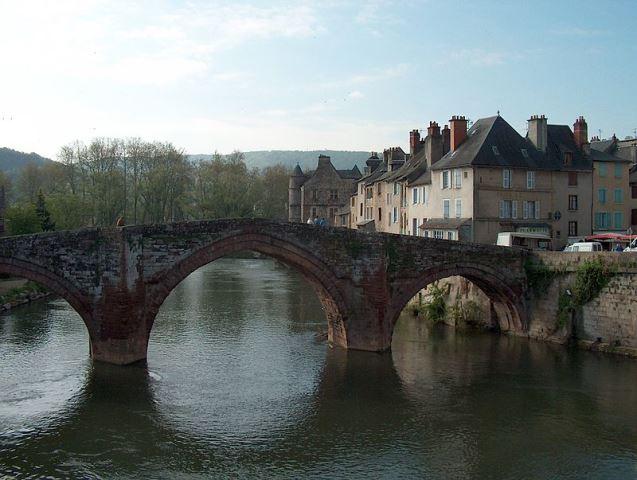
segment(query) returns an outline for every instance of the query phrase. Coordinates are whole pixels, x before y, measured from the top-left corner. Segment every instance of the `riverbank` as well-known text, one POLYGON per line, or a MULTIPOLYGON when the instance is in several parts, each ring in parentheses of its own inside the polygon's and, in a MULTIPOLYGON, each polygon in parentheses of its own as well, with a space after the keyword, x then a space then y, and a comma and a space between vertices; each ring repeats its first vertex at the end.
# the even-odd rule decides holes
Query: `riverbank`
POLYGON ((0 280, 0 313, 8 311, 16 307, 27 304, 40 299, 50 296, 51 293, 36 283, 23 279, 9 278, 0 280))

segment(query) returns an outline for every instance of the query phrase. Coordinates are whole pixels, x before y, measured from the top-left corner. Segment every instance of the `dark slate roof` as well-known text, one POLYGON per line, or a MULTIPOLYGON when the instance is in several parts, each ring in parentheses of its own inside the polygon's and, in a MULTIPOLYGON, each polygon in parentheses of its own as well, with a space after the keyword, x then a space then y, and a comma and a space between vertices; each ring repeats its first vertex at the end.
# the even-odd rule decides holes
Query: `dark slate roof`
POLYGON ((432 171, 428 170, 423 173, 420 176, 410 183, 410 186, 415 186, 426 185, 431 184, 431 172, 432 171))
POLYGON ((614 150, 615 144, 615 139, 610 139, 595 141, 591 142, 591 149, 608 153, 610 153, 614 150))
POLYGON ((570 127, 563 125, 547 125, 547 151, 546 149, 547 163, 552 166, 548 169, 555 170, 571 171, 586 170, 592 170, 592 163, 591 159, 583 154, 576 144, 570 127), (572 155, 572 162, 568 165, 564 165, 564 154, 569 151, 572 155))
POLYGON ((303 172, 298 163, 297 164, 293 171, 292 176, 295 177, 304 176, 303 172))
POLYGON ((361 178, 362 176, 361 172, 360 171, 356 165, 355 165, 353 169, 349 170, 345 169, 346 170, 337 170, 337 172, 341 178, 346 179, 353 179, 357 180, 361 178))
POLYGON ((370 185, 376 182, 380 178, 387 172, 387 166, 383 163, 378 166, 374 171, 361 178, 360 181, 364 181, 366 185, 370 185))
POLYGON ((527 139, 523 137, 500 116, 479 119, 468 131, 466 140, 453 152, 449 152, 431 168, 437 170, 462 167, 471 165, 476 166, 484 166, 543 169, 550 168, 542 160, 542 156, 527 139), (527 152, 528 158, 522 153, 523 148, 527 152))
POLYGON ((630 159, 626 159, 603 151, 601 151, 591 148, 590 154, 591 158, 595 161, 602 162, 616 162, 631 163, 630 159))
POLYGON ((527 138, 523 137, 500 116, 495 116, 477 120, 468 131, 466 140, 453 152, 449 152, 439 161, 432 166, 432 170, 438 170, 471 166, 482 166, 520 168, 539 170, 592 170, 592 163, 579 151, 574 142, 572 133, 568 126, 555 125, 547 125, 547 150, 546 154, 538 150, 527 138), (572 165, 564 165, 563 154, 567 151, 571 151, 573 155, 572 165))

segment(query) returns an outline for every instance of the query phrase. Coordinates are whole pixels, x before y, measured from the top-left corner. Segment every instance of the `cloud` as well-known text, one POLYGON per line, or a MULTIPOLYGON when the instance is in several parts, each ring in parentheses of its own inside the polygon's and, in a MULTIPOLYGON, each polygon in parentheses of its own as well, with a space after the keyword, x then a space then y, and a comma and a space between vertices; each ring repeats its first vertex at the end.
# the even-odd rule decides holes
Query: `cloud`
POLYGON ((323 82, 318 85, 323 88, 338 88, 347 87, 378 82, 404 76, 408 72, 410 68, 409 64, 401 63, 394 66, 386 67, 377 71, 352 75, 342 79, 328 82, 323 82))
POLYGON ((470 49, 448 50, 444 58, 439 61, 439 64, 462 64, 480 67, 492 67, 502 65, 512 60, 517 60, 522 58, 522 54, 499 51, 492 51, 479 48, 470 49))
POLYGON ((353 90, 355 91, 350 92, 347 96, 348 99, 352 99, 357 100, 355 99, 360 99, 364 98, 365 95, 361 92, 357 90, 353 90))
MULTIPOLYGON (((182 6, 174 6, 169 3, 158 4, 95 0, 58 0, 54 2, 2 2, 2 14, 0 18, 0 58, 13 74, 47 72, 51 75, 84 79, 103 79, 131 85, 164 85, 202 74, 213 66, 216 53, 240 47, 251 42, 280 38, 305 38, 325 31, 318 21, 315 10, 309 5, 276 6, 270 5, 266 7, 244 4, 192 1, 182 6)), ((224 79, 217 74, 216 80, 224 79)))

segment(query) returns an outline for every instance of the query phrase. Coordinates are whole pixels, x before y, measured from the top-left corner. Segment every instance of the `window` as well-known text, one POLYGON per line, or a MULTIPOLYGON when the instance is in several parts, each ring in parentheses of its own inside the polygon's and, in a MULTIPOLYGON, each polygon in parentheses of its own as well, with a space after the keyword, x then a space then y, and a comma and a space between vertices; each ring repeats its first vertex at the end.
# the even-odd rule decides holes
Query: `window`
POLYGON ((577 221, 569 221, 568 224, 568 234, 570 237, 574 237, 578 235, 578 228, 577 221))
POLYGON ((576 195, 569 195, 568 198, 568 209, 574 211, 574 210, 578 210, 578 196, 576 195))
POLYGON ((603 163, 600 163, 599 166, 599 176, 602 177, 606 177, 607 175, 607 165, 603 163))
POLYGON ((389 205, 390 203, 390 195, 388 192, 386 195, 386 204, 389 205))
POLYGON ((355 196, 352 196, 351 201, 351 207, 355 207, 355 196))
POLYGON ((429 190, 427 187, 423 187, 423 200, 425 204, 429 204, 429 190))
POLYGON ((637 199, 637 185, 632 185, 631 190, 631 196, 633 199, 637 199))
POLYGON ((377 194, 380 195, 381 193, 381 183, 378 183, 377 186, 377 194))
POLYGON ((535 187, 535 171, 527 171, 527 189, 534 189, 535 187))
POLYGON ((598 200, 600 204, 602 204, 606 203, 606 189, 604 188, 600 188, 598 191, 598 200))
POLYGON ((622 178, 622 164, 620 163, 615 163, 614 166, 614 176, 619 179, 622 178))
POLYGON ((316 218, 318 216, 317 213, 317 209, 316 207, 312 207, 311 213, 312 211, 311 216, 312 218, 316 218))
POLYGON ((515 201, 515 200, 511 202, 511 218, 516 219, 518 218, 518 201, 515 201))
POLYGON ((378 211, 378 218, 379 224, 382 220, 382 210, 379 206, 378 211))
POLYGON ((418 188, 414 188, 412 189, 413 197, 413 204, 417 204, 418 203, 419 195, 419 190, 418 188))
POLYGON ((454 240, 454 233, 452 231, 448 231, 447 234, 447 239, 450 240, 454 240))
POLYGON ((502 173, 503 175, 503 188, 507 189, 511 188, 512 174, 511 170, 509 169, 503 169, 502 173))
POLYGON ((623 190, 621 189, 615 189, 614 192, 614 199, 615 203, 623 203, 623 190))
POLYGON ((500 155, 499 151, 497 147, 498 146, 493 145, 492 148, 493 153, 496 155, 500 155))
POLYGON ((468 172, 466 171, 463 172, 463 176, 466 180, 468 177, 468 172))
POLYGON ((388 212, 388 226, 391 226, 392 214, 391 212, 388 212))
POLYGON ((394 182, 393 185, 393 195, 397 195, 399 192, 399 187, 398 183, 394 182))
POLYGON ((424 234, 425 238, 429 238, 429 231, 425 230, 424 234))
POLYGON ((439 239, 444 239, 444 232, 441 230, 434 230, 434 238, 439 239))
POLYGON ((631 212, 631 225, 637 225, 637 209, 632 209, 631 212))
POLYGON ((337 209, 335 208, 330 208, 329 210, 329 214, 330 222, 333 223, 335 218, 337 209))
POLYGON ((621 212, 615 212, 614 215, 614 228, 617 229, 623 229, 623 213, 621 212))
POLYGON ((523 219, 540 219, 540 201, 523 201, 523 219))
POLYGON ((571 165, 572 163, 573 156, 572 152, 565 152, 564 155, 564 164, 567 165, 571 165))
POLYGON ((571 186, 577 186, 578 184, 578 177, 577 172, 568 172, 568 185, 571 186))
POLYGON ((455 200, 455 217, 457 218, 461 218, 462 214, 462 200, 458 198, 458 199, 455 200))
POLYGON ((595 228, 598 229, 605 229, 610 227, 610 214, 607 212, 596 212, 595 215, 595 228))
POLYGON ((418 234, 418 222, 417 218, 413 218, 412 221, 412 235, 417 236, 418 234))
POLYGON ((330 190, 329 199, 332 200, 338 200, 338 190, 334 189, 332 189, 330 190))
POLYGON ((371 187, 366 189, 366 196, 365 198, 369 200, 370 199, 372 199, 373 195, 373 187, 371 187))
POLYGON ((456 168, 453 172, 454 180, 454 188, 461 188, 462 184, 462 174, 461 170, 457 169, 456 168))
POLYGON ((521 154, 522 152, 523 157, 528 159, 529 157, 527 149, 523 149, 525 148, 521 149, 521 154))
POLYGON ((398 214, 397 207, 393 207, 393 223, 396 223, 398 218, 398 214))
POLYGON ((312 191, 312 199, 313 201, 317 201, 318 199, 318 190, 314 189, 312 191))
POLYGON ((450 188, 450 171, 447 170, 442 172, 442 180, 441 178, 442 185, 442 189, 445 189, 450 188))
POLYGON ((360 209, 359 216, 362 217, 363 215, 363 203, 360 203, 360 209))
POLYGON ((450 200, 448 199, 443 199, 443 218, 448 219, 450 216, 450 200))
POLYGON ((501 200, 500 203, 500 218, 504 219, 511 218, 512 201, 508 200, 501 200))

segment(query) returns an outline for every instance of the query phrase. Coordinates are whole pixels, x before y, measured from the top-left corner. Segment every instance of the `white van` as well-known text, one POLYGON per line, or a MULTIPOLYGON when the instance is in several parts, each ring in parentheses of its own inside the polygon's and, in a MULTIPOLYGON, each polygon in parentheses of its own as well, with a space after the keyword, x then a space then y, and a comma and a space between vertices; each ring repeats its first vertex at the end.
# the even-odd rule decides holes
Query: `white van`
POLYGON ((568 246, 563 250, 566 252, 595 252, 603 250, 601 242, 579 242, 568 246))
POLYGON ((552 242, 551 238, 548 234, 519 232, 500 232, 497 237, 496 245, 501 246, 516 246, 536 250, 552 250, 552 242))

